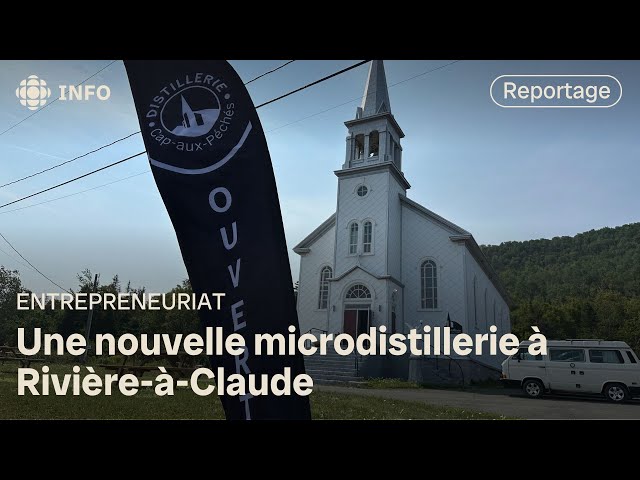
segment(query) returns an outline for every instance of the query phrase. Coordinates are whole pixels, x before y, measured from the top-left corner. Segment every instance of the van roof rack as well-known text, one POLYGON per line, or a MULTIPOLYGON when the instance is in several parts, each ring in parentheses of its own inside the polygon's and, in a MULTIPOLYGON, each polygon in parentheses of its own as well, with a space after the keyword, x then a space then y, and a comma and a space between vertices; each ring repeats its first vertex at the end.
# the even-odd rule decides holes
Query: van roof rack
POLYGON ((593 341, 602 342, 606 340, 602 339, 586 339, 582 338, 584 339, 566 339, 566 341, 571 341, 569 342, 578 341, 593 341))

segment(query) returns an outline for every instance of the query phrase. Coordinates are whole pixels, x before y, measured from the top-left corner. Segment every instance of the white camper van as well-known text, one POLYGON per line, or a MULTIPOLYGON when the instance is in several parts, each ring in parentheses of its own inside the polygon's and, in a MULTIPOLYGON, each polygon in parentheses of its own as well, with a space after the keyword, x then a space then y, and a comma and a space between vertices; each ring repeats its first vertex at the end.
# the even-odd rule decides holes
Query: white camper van
POLYGON ((570 339, 563 341, 547 341, 548 355, 530 355, 527 348, 531 342, 522 342, 517 353, 507 358, 502 364, 502 381, 507 385, 521 387, 529 397, 538 398, 547 392, 602 394, 609 400, 615 402, 623 402, 633 397, 640 397, 640 359, 626 342, 595 340, 570 339))

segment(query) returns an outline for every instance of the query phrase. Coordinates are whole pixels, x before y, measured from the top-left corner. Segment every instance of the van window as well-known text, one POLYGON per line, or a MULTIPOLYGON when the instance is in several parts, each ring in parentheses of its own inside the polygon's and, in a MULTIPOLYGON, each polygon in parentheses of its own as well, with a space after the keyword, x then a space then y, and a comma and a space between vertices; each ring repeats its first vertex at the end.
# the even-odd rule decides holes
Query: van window
POLYGON ((631 352, 632 351, 626 351, 626 353, 631 363, 637 363, 637 361, 634 356, 631 352))
POLYGON ((517 353, 513 356, 513 359, 524 361, 541 361, 542 359, 542 355, 532 355, 528 352, 528 348, 520 348, 517 353))
POLYGON ((564 362, 585 362, 585 354, 584 350, 580 349, 570 349, 551 348, 549 351, 549 356, 551 361, 564 362))
POLYGON ((625 363, 621 353, 616 350, 589 350, 589 358, 592 363, 599 363, 620 364, 625 363))

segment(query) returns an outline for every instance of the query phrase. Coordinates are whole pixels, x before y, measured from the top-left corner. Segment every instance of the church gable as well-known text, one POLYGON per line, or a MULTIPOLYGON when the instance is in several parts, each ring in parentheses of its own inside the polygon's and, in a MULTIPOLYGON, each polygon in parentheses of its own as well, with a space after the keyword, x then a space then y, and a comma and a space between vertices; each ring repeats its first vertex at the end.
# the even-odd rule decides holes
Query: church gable
POLYGON ((335 226, 336 214, 334 213, 293 248, 294 252, 301 254, 308 253, 312 245, 320 238, 330 229, 335 226))
POLYGON ((365 274, 373 279, 380 280, 390 280, 400 286, 403 286, 402 282, 401 282, 396 278, 391 275, 376 275, 360 265, 354 265, 354 266, 342 273, 332 279, 332 281, 339 281, 349 276, 353 272, 357 271, 365 274))

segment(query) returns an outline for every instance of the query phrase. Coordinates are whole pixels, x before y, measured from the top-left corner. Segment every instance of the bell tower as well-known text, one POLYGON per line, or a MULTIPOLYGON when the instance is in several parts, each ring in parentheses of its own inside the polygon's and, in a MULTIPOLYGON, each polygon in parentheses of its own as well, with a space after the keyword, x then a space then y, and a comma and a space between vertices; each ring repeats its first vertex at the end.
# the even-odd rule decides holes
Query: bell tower
POLYGON ((341 169, 335 171, 338 181, 336 224, 336 243, 334 263, 335 269, 334 278, 358 266, 378 279, 389 275, 400 279, 401 269, 400 249, 401 233, 401 210, 399 194, 405 194, 410 186, 401 171, 402 161, 401 139, 405 136, 392 114, 383 60, 373 60, 370 65, 362 102, 356 110, 355 118, 344 123, 349 132, 346 141, 346 157, 341 169))
POLYGON ((391 162, 401 171, 402 154, 401 139, 405 136, 392 114, 383 62, 382 60, 371 60, 368 77, 361 106, 357 108, 355 119, 344 122, 349 131, 346 141, 346 158, 342 168, 347 169, 387 162, 391 162))

